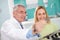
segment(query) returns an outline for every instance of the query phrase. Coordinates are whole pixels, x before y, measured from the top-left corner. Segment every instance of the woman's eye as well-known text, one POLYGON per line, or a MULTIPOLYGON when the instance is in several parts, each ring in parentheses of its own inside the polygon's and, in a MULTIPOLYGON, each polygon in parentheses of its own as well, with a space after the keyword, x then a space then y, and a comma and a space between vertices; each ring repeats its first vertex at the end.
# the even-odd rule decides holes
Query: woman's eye
POLYGON ((45 15, 45 13, 42 14, 45 15))
POLYGON ((40 13, 37 15, 42 15, 40 13))

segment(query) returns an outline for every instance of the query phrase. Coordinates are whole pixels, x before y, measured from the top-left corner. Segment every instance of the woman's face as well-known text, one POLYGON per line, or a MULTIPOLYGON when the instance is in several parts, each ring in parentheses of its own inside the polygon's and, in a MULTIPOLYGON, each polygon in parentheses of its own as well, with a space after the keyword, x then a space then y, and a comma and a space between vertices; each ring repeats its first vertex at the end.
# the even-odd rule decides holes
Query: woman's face
POLYGON ((46 18, 46 15, 45 10, 41 8, 41 10, 40 8, 37 12, 37 17, 38 21, 43 20, 47 19, 46 18))

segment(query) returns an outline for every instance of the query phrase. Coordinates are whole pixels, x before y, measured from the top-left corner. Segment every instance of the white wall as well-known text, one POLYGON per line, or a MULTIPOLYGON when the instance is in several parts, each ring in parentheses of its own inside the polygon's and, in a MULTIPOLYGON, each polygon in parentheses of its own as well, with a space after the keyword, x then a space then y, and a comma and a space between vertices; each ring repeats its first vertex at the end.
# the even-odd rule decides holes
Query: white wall
POLYGON ((6 20, 10 18, 9 10, 8 1, 9 0, 0 0, 0 11, 1 9, 0 16, 0 28, 2 24, 5 20, 6 20))

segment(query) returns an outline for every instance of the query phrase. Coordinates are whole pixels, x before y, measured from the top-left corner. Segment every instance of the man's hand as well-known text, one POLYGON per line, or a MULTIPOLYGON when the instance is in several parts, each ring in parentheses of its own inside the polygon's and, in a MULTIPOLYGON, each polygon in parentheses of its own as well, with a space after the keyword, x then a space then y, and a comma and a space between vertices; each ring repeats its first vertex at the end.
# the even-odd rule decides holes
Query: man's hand
POLYGON ((43 24, 39 22, 38 21, 35 25, 35 28, 38 33, 40 33, 41 32, 43 28, 43 24))

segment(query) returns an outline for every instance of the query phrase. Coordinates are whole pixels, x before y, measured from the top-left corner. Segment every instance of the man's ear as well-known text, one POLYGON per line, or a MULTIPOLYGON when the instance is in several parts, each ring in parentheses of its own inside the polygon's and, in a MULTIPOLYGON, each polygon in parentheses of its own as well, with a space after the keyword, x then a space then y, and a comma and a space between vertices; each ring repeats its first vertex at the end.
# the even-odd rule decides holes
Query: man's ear
POLYGON ((26 14, 25 21, 28 21, 27 15, 26 14))
POLYGON ((13 11, 13 17, 15 17, 17 12, 15 11, 13 11))

